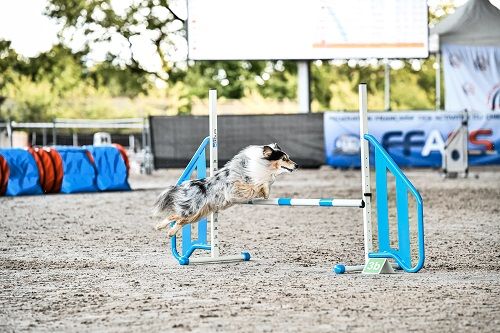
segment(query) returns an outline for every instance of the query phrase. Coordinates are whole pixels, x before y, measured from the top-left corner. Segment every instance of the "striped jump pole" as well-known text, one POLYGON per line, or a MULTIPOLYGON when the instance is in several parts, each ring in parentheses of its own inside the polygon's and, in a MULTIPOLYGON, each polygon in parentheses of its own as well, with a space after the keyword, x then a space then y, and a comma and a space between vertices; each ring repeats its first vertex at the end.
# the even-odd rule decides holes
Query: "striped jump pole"
POLYGON ((265 199, 267 200, 256 199, 249 202, 247 204, 262 205, 285 206, 308 206, 331 207, 351 207, 364 208, 364 201, 360 199, 336 199, 328 198, 314 199, 292 198, 276 198, 272 199, 265 199))

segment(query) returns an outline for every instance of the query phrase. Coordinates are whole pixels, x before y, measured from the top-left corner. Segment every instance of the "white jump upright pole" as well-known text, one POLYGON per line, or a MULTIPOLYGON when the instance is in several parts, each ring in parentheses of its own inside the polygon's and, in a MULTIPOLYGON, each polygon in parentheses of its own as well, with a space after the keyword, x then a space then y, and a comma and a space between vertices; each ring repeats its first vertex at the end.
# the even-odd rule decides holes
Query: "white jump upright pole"
MULTIPOLYGON (((250 260, 251 255, 247 252, 241 252, 241 254, 221 256, 219 250, 218 227, 218 213, 211 213, 210 216, 211 243, 210 247, 211 255, 210 257, 203 257, 189 258, 188 263, 200 264, 207 263, 220 263, 238 261, 246 261, 250 260)), ((209 176, 213 177, 218 170, 218 143, 217 120, 217 92, 214 88, 209 91, 209 129, 210 133, 209 138, 209 146, 210 144, 209 153, 209 176)))
MULTIPOLYGON (((217 121, 217 90, 213 89, 209 89, 209 122, 210 138, 209 145, 210 143, 209 156, 210 160, 209 167, 209 176, 213 177, 218 170, 218 154, 217 121)), ((211 246, 211 257, 215 258, 219 256, 218 231, 218 212, 210 213, 211 246)))
POLYGON ((351 266, 340 264, 335 266, 334 270, 337 274, 341 274, 345 272, 353 272, 362 271, 369 259, 368 254, 373 251, 372 223, 371 204, 371 196, 372 198, 370 179, 369 146, 368 142, 364 137, 368 132, 367 101, 367 87, 365 83, 361 83, 359 86, 359 106, 360 134, 360 150, 362 187, 361 192, 363 204, 362 206, 363 210, 364 247, 365 261, 364 265, 357 265, 351 266))
POLYGON ((362 197, 364 201, 363 214, 364 235, 365 255, 365 264, 368 260, 368 254, 373 251, 372 225, 371 204, 371 198, 372 194, 371 192, 370 175, 369 152, 369 146, 368 141, 364 139, 364 135, 368 133, 367 100, 367 87, 365 83, 359 84, 359 106, 360 128, 361 169, 362 183, 362 197))

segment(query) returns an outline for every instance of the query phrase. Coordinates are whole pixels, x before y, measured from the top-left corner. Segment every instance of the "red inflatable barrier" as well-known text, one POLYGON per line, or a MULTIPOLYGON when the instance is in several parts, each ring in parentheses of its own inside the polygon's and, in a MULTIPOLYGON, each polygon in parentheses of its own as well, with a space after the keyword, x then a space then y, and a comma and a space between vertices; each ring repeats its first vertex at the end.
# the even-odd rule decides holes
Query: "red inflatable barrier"
POLYGON ((27 149, 29 153, 33 156, 34 159, 38 169, 40 185, 42 186, 42 190, 43 188, 44 190, 43 185, 45 181, 45 168, 43 163, 39 156, 33 147, 28 147, 27 149))
POLYGON ((8 181, 9 177, 9 168, 6 160, 0 155, 0 195, 4 195, 6 191, 8 181))
POLYGON ((41 186, 45 193, 50 193, 54 185, 56 178, 55 170, 54 165, 50 156, 48 152, 41 148, 34 148, 34 152, 38 157, 42 164, 44 169, 44 176, 41 180, 41 186))
POLYGON ((54 170, 54 181, 53 185, 51 189, 46 192, 49 193, 59 193, 61 188, 62 183, 64 174, 63 166, 63 162, 61 157, 57 151, 55 149, 47 147, 42 148, 48 155, 51 159, 54 170))
POLYGON ((125 149, 122 145, 115 143, 113 145, 120 153, 123 159, 127 170, 127 174, 129 174, 130 166, 130 165, 127 153, 125 149))

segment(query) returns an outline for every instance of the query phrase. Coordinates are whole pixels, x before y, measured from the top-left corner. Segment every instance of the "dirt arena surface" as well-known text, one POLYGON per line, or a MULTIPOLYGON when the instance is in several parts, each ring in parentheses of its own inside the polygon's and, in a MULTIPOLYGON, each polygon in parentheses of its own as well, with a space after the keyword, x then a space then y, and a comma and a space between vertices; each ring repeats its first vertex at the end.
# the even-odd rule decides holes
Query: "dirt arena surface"
MULTIPOLYGON (((135 176, 130 180, 136 191, 132 192, 0 198, 0 332, 40 331, 145 332, 339 332, 427 331, 432 332, 499 332, 500 321, 500 169, 478 169, 479 179, 443 180, 434 170, 413 170, 406 173, 423 195, 427 249, 425 267, 420 273, 371 276, 356 274, 336 276, 330 270, 338 262, 361 263, 363 256, 362 210, 352 208, 236 206, 220 214, 220 236, 223 255, 249 250, 253 258, 251 262, 194 266, 180 266, 172 259, 165 234, 154 230, 155 221, 150 216, 151 205, 163 185, 174 183, 182 170, 161 171, 151 177, 135 176)), ((282 177, 273 187, 271 196, 330 197, 359 198, 360 187, 360 171, 338 171, 326 167, 319 170, 304 170, 282 177)))

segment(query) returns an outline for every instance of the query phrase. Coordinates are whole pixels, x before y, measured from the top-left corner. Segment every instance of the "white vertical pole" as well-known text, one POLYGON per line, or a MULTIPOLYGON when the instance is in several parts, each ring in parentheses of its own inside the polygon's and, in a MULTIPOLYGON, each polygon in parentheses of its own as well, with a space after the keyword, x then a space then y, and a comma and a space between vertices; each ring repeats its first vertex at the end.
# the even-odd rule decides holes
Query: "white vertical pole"
POLYGON ((436 77, 435 82, 435 109, 440 111, 441 107, 441 56, 439 50, 436 54, 436 60, 435 64, 436 74, 435 72, 436 77))
MULTIPOLYGON (((209 142, 210 146, 209 155, 210 159, 209 168, 209 175, 210 177, 214 176, 218 169, 218 154, 217 121, 217 90, 213 89, 209 89, 209 120, 210 140, 209 142)), ((218 231, 218 215, 216 212, 210 214, 211 246, 211 257, 219 257, 218 231)))
POLYGON ((364 236, 365 252, 365 264, 368 260, 368 253, 373 252, 372 235, 371 212, 371 193, 370 176, 369 153, 369 148, 368 141, 364 139, 364 135, 368 133, 367 126, 368 121, 367 112, 367 88, 365 83, 359 84, 359 105, 360 127, 360 137, 361 159, 362 192, 362 197, 365 204, 363 210, 364 236))
POLYGON ((391 86, 390 79, 390 68, 388 59, 384 59, 384 109, 385 111, 389 111, 391 110, 390 103, 390 84, 391 86))
POLYGON ((7 129, 7 135, 9 140, 10 148, 13 148, 13 134, 12 121, 9 119, 7 122, 7 126, 6 131, 7 129))
POLYGON ((299 109, 299 113, 307 113, 311 112, 310 101, 310 66, 309 61, 297 61, 298 71, 298 91, 299 109))

